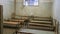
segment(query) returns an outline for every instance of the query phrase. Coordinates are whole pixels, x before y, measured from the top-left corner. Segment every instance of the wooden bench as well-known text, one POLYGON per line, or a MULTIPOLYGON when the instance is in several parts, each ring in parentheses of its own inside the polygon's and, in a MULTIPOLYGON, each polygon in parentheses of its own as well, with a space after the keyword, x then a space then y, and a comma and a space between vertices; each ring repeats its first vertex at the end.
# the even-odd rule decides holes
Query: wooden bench
POLYGON ((5 27, 12 28, 21 27, 23 25, 20 25, 24 22, 20 22, 8 21, 3 21, 4 28, 5 27))

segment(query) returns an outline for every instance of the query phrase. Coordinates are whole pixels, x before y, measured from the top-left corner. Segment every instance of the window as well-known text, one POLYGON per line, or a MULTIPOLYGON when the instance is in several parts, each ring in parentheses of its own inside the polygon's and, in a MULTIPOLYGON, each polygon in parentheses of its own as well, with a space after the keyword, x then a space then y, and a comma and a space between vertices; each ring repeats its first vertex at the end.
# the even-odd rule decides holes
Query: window
POLYGON ((29 6, 37 6, 38 4, 38 0, 24 0, 24 5, 29 6))

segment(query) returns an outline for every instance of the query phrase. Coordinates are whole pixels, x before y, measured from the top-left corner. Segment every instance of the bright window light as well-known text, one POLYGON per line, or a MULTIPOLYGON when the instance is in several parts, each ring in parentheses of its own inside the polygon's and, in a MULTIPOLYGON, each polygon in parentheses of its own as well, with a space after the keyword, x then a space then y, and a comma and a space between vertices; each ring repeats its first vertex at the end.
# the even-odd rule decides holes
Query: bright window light
POLYGON ((38 0, 24 0, 24 5, 27 6, 37 6, 38 4, 38 0))

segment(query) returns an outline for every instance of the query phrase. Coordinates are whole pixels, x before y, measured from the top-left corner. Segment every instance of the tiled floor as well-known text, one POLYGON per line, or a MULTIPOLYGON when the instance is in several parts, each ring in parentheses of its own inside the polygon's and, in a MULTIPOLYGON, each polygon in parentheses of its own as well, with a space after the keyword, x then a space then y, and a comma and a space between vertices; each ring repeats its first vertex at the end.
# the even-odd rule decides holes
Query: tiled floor
POLYGON ((55 32, 47 31, 38 30, 28 29, 21 29, 20 32, 24 32, 36 34, 55 34, 55 32))
POLYGON ((15 29, 4 28, 3 30, 3 34, 13 34, 14 31, 15 33, 15 29))

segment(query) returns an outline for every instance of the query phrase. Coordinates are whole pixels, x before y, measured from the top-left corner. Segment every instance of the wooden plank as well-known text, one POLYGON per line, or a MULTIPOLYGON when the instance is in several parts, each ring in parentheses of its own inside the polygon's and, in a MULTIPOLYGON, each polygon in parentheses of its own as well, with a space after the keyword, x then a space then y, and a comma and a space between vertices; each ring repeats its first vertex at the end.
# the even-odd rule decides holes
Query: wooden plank
POLYGON ((24 17, 16 18, 16 17, 13 19, 23 20, 28 19, 28 17, 24 17))
POLYGON ((45 17, 33 16, 27 16, 17 15, 15 16, 22 17, 29 17, 40 18, 46 18, 51 19, 51 17, 45 17))
POLYGON ((21 23, 23 22, 16 22, 8 21, 4 21, 3 24, 5 28, 15 28, 13 29, 17 28, 21 28, 22 27, 21 23))
POLYGON ((14 24, 12 25, 17 24, 18 24, 18 22, 14 22, 8 21, 3 21, 3 23, 8 24, 14 24))
POLYGON ((16 22, 24 22, 24 20, 11 20, 9 21, 16 22))
POLYGON ((49 31, 54 31, 54 29, 52 28, 44 27, 40 27, 32 26, 27 27, 30 29, 42 30, 49 31))
POLYGON ((23 22, 24 20, 19 19, 21 20, 15 19, 11 19, 7 20, 3 20, 6 21, 17 22, 23 22))
POLYGON ((33 23, 29 23, 29 25, 33 25, 42 26, 47 26, 51 27, 53 25, 45 24, 39 24, 33 23))
POLYGON ((31 22, 32 22, 41 23, 39 22, 44 23, 51 23, 51 21, 37 21, 31 20, 31 22))

